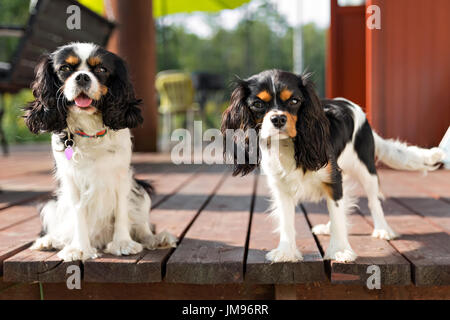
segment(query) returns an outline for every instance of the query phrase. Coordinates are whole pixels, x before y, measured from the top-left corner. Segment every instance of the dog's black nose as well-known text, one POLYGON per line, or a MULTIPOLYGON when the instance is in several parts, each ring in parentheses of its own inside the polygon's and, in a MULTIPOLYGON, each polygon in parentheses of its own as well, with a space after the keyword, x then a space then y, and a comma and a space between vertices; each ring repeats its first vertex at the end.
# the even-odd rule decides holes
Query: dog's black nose
POLYGON ((286 123, 287 121, 287 117, 284 115, 272 115, 270 119, 274 126, 279 129, 283 127, 286 123))
POLYGON ((81 86, 86 86, 90 84, 91 80, 88 74, 84 73, 79 73, 76 77, 75 79, 78 85, 81 86))

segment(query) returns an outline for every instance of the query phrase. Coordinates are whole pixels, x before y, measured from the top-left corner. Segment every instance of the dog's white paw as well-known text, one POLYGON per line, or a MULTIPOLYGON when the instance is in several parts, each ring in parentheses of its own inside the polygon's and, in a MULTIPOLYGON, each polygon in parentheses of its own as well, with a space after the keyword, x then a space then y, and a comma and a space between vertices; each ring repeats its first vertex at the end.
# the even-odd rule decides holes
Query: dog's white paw
POLYGON ((334 260, 338 262, 352 262, 356 260, 357 256, 355 252, 350 248, 346 249, 340 250, 327 250, 326 254, 325 255, 325 259, 330 260, 334 260))
POLYGON ((143 238, 141 242, 144 248, 151 250, 157 249, 158 245, 159 245, 159 241, 156 235, 152 234, 149 235, 143 238))
POLYGON ((273 262, 295 262, 302 261, 303 259, 302 254, 296 248, 294 249, 287 248, 284 246, 280 246, 277 248, 272 250, 266 254, 266 259, 273 262))
POLYGON ((94 259, 100 256, 98 254, 96 249, 91 247, 90 248, 82 249, 71 245, 65 246, 62 250, 57 253, 58 257, 66 262, 81 260, 81 261, 85 261, 89 259, 94 259))
POLYGON ((158 246, 161 248, 175 248, 177 245, 178 238, 166 231, 163 231, 156 235, 156 237, 158 242, 158 246))
POLYGON ((380 229, 374 229, 373 234, 372 232, 372 237, 385 240, 392 240, 398 238, 399 236, 396 232, 391 229, 392 228, 386 227, 388 228, 380 229))
POLYGON ((438 163, 443 161, 445 159, 446 153, 441 149, 436 147, 431 149, 430 148, 426 161, 428 165, 434 165, 438 163))
POLYGON ((330 223, 326 223, 328 224, 321 224, 317 225, 312 228, 312 233, 316 235, 329 235, 330 233, 330 223))
POLYGON ((43 250, 60 249, 63 247, 62 246, 59 242, 54 240, 50 235, 46 235, 42 237, 37 239, 30 248, 32 250, 43 250))
POLYGON ((107 245, 105 250, 104 251, 111 254, 119 256, 124 255, 129 255, 136 254, 142 251, 143 250, 143 246, 139 243, 130 239, 126 239, 128 240, 114 240, 108 244, 107 245))
POLYGON ((436 147, 428 150, 425 150, 424 161, 425 166, 428 171, 432 171, 437 169, 439 168, 439 164, 445 159, 446 155, 446 153, 441 149, 436 147))

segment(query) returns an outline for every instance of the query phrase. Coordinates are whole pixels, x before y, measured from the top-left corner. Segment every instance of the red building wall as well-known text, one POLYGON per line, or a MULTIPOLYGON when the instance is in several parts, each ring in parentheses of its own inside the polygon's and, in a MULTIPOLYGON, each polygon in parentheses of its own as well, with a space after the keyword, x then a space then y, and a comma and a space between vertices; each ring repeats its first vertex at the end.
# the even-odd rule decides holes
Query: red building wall
POLYGON ((330 29, 328 37, 327 71, 326 86, 326 95, 331 98, 338 97, 344 97, 357 103, 364 108, 365 106, 365 90, 366 86, 365 63, 365 30, 363 27, 365 19, 364 14, 365 10, 365 6, 342 7, 338 6, 337 0, 331 0, 331 10, 330 29))
POLYGON ((363 18, 363 22, 356 23, 357 17, 352 18, 355 22, 352 28, 341 27, 348 18, 340 16, 336 0, 332 0, 332 14, 330 32, 329 63, 330 71, 327 75, 328 96, 345 96, 356 101, 362 93, 365 97, 363 104, 373 127, 385 137, 393 137, 424 146, 438 145, 450 123, 450 0, 367 0, 366 6, 374 4, 381 8, 381 30, 370 30, 365 27, 364 11, 353 11, 353 15, 359 15, 359 19, 363 18), (351 71, 352 76, 341 75, 352 61, 355 71, 351 71), (365 51, 350 49, 355 47, 354 41, 363 42, 365 51), (362 71, 360 67, 361 56, 366 61, 362 71), (364 88, 361 88, 361 73, 365 78, 364 88), (365 38, 361 39, 360 31, 365 32, 365 38), (343 57, 349 53, 351 57, 343 57), (333 19, 333 5, 335 10, 333 19))

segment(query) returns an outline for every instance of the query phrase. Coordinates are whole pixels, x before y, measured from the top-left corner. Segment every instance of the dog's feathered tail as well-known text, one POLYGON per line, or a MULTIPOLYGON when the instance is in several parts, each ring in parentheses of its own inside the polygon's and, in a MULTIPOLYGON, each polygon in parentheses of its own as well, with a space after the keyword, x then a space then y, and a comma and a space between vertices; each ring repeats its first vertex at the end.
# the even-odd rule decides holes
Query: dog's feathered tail
POLYGON ((421 171, 432 171, 437 169, 442 161, 445 157, 445 152, 441 149, 436 147, 429 149, 422 148, 415 146, 410 146, 398 140, 386 139, 381 138, 377 133, 373 132, 375 143, 375 152, 378 159, 391 168, 400 170, 421 171))

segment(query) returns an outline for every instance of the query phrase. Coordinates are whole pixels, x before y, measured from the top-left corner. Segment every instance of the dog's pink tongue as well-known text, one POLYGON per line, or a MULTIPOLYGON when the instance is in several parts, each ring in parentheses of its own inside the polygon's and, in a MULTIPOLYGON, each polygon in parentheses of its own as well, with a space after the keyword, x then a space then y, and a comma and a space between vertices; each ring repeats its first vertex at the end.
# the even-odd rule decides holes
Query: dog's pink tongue
POLYGON ((83 95, 81 95, 76 98, 75 99, 75 104, 79 107, 86 108, 84 107, 89 107, 91 105, 92 101, 93 100, 88 97, 83 95))

